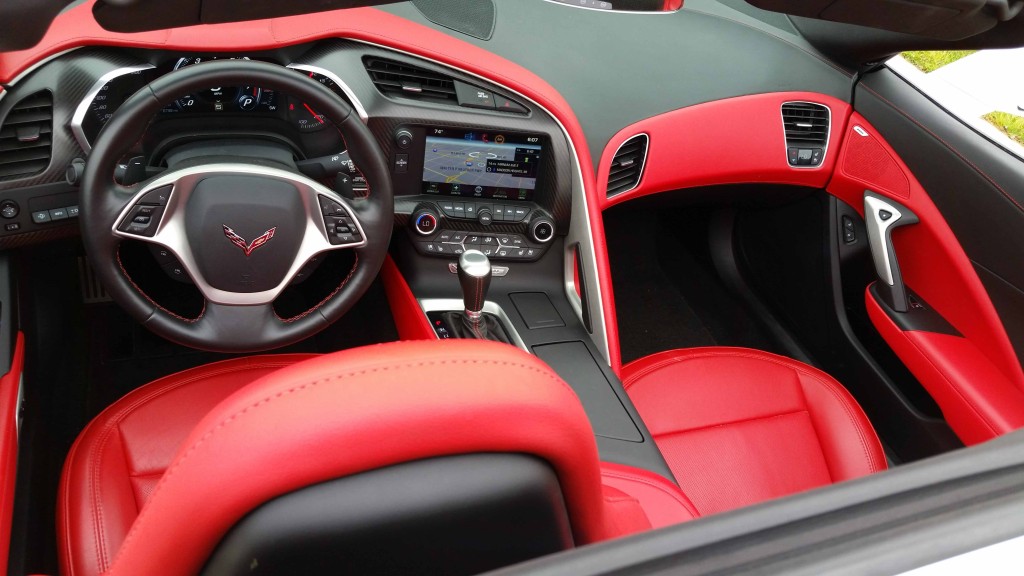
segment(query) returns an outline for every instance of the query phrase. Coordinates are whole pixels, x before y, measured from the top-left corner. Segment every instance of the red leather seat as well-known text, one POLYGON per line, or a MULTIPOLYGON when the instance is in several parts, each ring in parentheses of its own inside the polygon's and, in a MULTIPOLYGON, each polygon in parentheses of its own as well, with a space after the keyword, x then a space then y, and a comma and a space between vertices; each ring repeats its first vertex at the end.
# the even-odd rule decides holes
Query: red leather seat
POLYGON ((424 458, 484 452, 535 455, 550 465, 559 478, 574 543, 579 545, 694 518, 694 509, 674 485, 647 472, 610 464, 600 469, 592 430, 574 392, 539 360, 510 346, 480 341, 400 342, 320 356, 263 356, 216 363, 163 378, 134 391, 104 411, 82 433, 68 455, 60 488, 58 518, 62 573, 71 576, 196 573, 232 527, 263 503, 312 485, 424 458))
POLYGON ((754 350, 716 347, 667 351, 637 360, 623 367, 622 378, 628 393, 668 463, 682 489, 701 515, 716 513, 884 470, 886 463, 881 445, 863 411, 845 388, 824 372, 790 359, 754 350))

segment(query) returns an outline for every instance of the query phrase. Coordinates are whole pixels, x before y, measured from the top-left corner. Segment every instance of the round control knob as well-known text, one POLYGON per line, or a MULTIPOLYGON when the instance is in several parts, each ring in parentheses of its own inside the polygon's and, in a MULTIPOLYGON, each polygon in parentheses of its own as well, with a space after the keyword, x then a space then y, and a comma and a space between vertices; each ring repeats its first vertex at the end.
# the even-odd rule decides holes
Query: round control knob
POLYGON ((538 216, 531 221, 528 229, 530 237, 536 242, 541 243, 549 242, 554 236, 555 227, 553 222, 548 216, 538 216))
POLYGON ((433 234, 437 229, 439 220, 435 212, 426 208, 420 208, 413 213, 411 221, 414 229, 418 234, 426 236, 433 234))
POLYGON ((395 141, 398 148, 402 150, 406 150, 410 148, 413 142, 413 135, 411 131, 407 129, 399 129, 395 135, 395 141))
POLYGON ((6 219, 11 219, 17 217, 20 211, 19 205, 15 202, 11 200, 3 200, 0 204, 0 216, 6 219))
POLYGON ((79 158, 74 158, 66 169, 65 177, 68 184, 74 186, 78 186, 84 173, 86 164, 84 159, 79 158))
POLYGON ((478 222, 483 225, 488 226, 492 223, 493 219, 493 215, 489 209, 484 208, 479 210, 477 216, 478 222))

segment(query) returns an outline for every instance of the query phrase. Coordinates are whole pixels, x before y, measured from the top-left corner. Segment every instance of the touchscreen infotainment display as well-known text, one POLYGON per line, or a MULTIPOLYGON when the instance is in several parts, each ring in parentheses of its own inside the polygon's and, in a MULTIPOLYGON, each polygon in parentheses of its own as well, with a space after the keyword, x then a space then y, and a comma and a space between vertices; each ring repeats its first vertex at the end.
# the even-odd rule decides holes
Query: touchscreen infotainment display
POLYGON ((423 190, 426 194, 521 200, 532 200, 543 152, 541 136, 490 131, 437 128, 427 128, 423 169, 423 190))

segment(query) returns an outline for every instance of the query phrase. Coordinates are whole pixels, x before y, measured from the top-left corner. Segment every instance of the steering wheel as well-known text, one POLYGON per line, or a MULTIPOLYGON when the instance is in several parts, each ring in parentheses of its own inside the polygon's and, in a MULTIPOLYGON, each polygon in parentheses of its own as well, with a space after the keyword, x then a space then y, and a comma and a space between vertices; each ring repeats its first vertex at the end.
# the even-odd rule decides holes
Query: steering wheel
POLYGON ((256 61, 226 60, 197 64, 165 74, 130 97, 111 118, 98 137, 83 174, 80 202, 82 235, 90 261, 111 297, 143 325, 167 339, 192 347, 221 352, 250 352, 270 349, 299 341, 328 326, 347 312, 373 282, 386 256, 393 224, 393 192, 385 158, 369 130, 347 104, 320 83, 276 65, 256 61), (340 131, 352 160, 365 177, 370 191, 365 198, 347 199, 279 161, 237 156, 199 158, 176 165, 151 180, 132 186, 121 186, 112 177, 121 155, 140 139, 152 117, 177 96, 219 85, 254 85, 295 96, 323 113, 340 131), (162 308, 138 288, 121 264, 119 246, 126 239, 158 244, 174 253, 205 299, 204 310, 197 319, 185 319, 162 308), (355 251, 354 267, 333 293, 311 310, 294 318, 280 319, 271 305, 310 258, 320 253, 343 249, 355 251))

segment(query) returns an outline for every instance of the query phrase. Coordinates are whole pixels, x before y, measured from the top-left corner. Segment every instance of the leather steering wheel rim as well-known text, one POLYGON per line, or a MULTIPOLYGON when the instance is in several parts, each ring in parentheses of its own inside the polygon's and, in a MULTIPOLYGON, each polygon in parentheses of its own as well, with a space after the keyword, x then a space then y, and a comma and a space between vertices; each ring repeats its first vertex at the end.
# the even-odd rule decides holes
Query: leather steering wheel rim
MULTIPOLYGON (((195 348, 220 352, 255 352, 279 347, 307 338, 331 324, 349 310, 374 281, 387 253, 393 225, 393 191, 385 157, 369 130, 347 104, 322 84, 282 67, 258 61, 226 60, 202 63, 170 72, 136 92, 119 108, 100 133, 90 155, 82 180, 80 202, 82 235, 88 257, 111 298, 148 329, 169 340, 195 348), (347 207, 363 228, 366 244, 355 248, 356 262, 350 274, 332 295, 303 315, 285 321, 272 313, 271 306, 239 306, 212 302, 208 296, 205 309, 197 320, 184 319, 164 309, 139 290, 120 264, 119 247, 123 239, 112 230, 147 182, 122 187, 112 178, 116 165, 126 150, 141 138, 152 117, 177 96, 217 85, 255 85, 299 98, 324 114, 341 132, 351 159, 367 180, 368 197, 349 201, 347 207)), ((266 168, 267 162, 252 161, 253 165, 266 168)), ((175 174, 174 169, 157 178, 175 174)), ((296 180, 306 178, 295 172, 296 180)), ((281 172, 281 165, 271 169, 281 172)))

